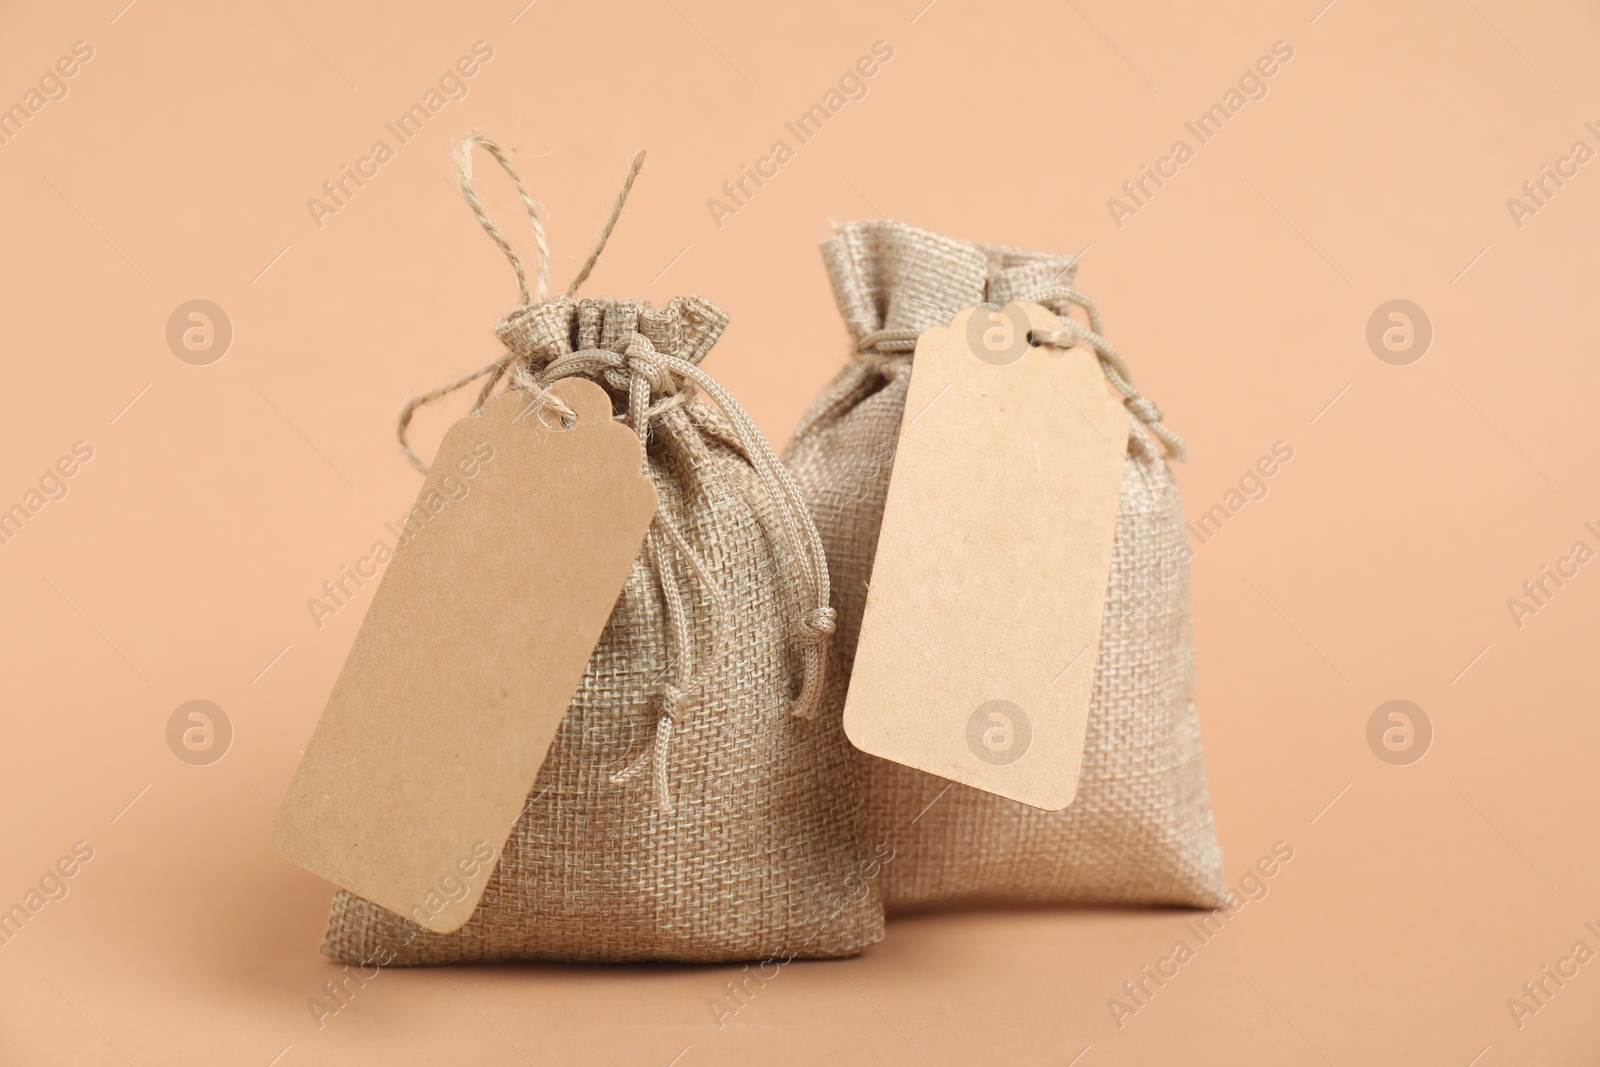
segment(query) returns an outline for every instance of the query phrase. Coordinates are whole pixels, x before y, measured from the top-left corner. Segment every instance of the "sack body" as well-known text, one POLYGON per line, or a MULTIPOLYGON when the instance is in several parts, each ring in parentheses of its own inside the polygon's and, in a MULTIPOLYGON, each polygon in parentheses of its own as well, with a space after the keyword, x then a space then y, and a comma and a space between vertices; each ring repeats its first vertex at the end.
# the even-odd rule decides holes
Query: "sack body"
MULTIPOLYGON (((1065 811, 1044 811, 856 751, 870 839, 894 850, 879 879, 887 908, 902 911, 940 905, 1088 902, 1219 906, 1224 893, 1195 708, 1191 595, 1182 503, 1155 436, 1135 417, 1131 423, 1079 790, 1065 811)), ((814 403, 784 452, 785 461, 807 499, 827 554, 838 622, 824 694, 824 716, 839 718, 847 693, 911 371, 911 355, 858 352, 814 403)), ((842 315, 857 345, 879 331, 943 326, 965 307, 1006 302, 1071 287, 1077 265, 1073 258, 955 241, 893 221, 845 224, 822 248, 842 315)))

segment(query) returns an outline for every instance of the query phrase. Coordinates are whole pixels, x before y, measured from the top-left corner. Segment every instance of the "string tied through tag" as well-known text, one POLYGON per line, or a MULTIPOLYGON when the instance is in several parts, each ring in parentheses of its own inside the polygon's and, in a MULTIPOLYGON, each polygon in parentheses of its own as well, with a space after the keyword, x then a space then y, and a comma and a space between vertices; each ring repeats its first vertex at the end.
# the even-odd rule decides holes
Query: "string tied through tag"
MULTIPOLYGON (((1107 378, 1123 396, 1127 409, 1161 441, 1166 456, 1179 461, 1187 459, 1187 445, 1179 435, 1165 426, 1160 409, 1137 389, 1125 360, 1104 337, 1098 310, 1087 296, 1068 286, 1055 286, 1030 293, 1023 298, 1047 308, 1062 320, 1062 329, 1033 331, 1032 339, 1035 344, 1066 348, 1083 341, 1093 349, 1107 378), (1090 326, 1086 327, 1069 317, 1067 309, 1070 304, 1082 307, 1090 319, 1090 326)), ((888 376, 904 373, 922 331, 914 329, 899 328, 874 331, 861 337, 856 344, 857 362, 888 376)))
POLYGON ((1037 344, 1068 349, 1081 341, 1092 348, 1108 380, 1124 397, 1124 403, 1128 410, 1160 440, 1167 457, 1180 461, 1187 458, 1187 445, 1183 438, 1163 424, 1161 410, 1140 392, 1124 359, 1105 338, 1098 310, 1090 298, 1070 286, 1059 286, 1033 292, 1026 298, 1049 309, 1059 317, 1063 328, 1056 330, 1036 330, 1031 339, 1037 344), (1069 304, 1083 308, 1090 320, 1087 327, 1068 316, 1069 304))

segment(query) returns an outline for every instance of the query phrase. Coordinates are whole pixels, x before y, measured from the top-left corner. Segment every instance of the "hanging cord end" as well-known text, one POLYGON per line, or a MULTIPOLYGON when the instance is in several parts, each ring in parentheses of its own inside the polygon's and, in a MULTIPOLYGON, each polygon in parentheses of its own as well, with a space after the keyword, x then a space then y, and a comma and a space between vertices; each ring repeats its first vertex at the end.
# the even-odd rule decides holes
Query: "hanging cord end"
POLYGON ((798 626, 802 658, 801 692, 791 706, 791 715, 809 720, 814 719, 820 706, 826 674, 827 656, 831 637, 836 630, 837 614, 833 608, 825 606, 810 610, 798 620, 798 626))
POLYGON ((512 357, 510 353, 506 353, 495 360, 446 384, 408 396, 397 415, 396 424, 396 443, 401 453, 414 468, 425 475, 429 472, 429 465, 420 458, 410 446, 408 440, 409 427, 417 410, 422 407, 436 402, 481 377, 492 375, 474 410, 481 406, 487 397, 488 390, 504 371, 506 364, 512 357))
POLYGON ((686 694, 675 685, 663 685, 660 697, 661 711, 654 736, 643 752, 622 770, 610 776, 610 783, 620 784, 640 775, 648 766, 652 773, 652 782, 658 810, 664 815, 673 815, 676 810, 671 798, 668 770, 668 757, 675 726, 684 713, 688 703, 686 694))

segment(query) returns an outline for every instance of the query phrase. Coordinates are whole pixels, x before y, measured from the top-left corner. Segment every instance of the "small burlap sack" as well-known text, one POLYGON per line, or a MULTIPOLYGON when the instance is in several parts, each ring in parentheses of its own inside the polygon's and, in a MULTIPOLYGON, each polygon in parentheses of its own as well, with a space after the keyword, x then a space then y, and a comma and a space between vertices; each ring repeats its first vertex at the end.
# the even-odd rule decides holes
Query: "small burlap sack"
POLYGON ((1122 361, 1100 335, 1097 312, 1072 286, 1076 262, 1070 257, 958 242, 898 222, 848 223, 822 249, 856 354, 805 415, 784 456, 810 505, 827 553, 838 623, 823 700, 825 718, 839 717, 847 692, 908 386, 916 332, 948 322, 963 307, 1025 299, 1046 305, 1068 324, 1054 343, 1090 342, 1133 413, 1084 755, 1076 800, 1063 812, 1046 812, 857 751, 870 838, 894 848, 880 879, 886 907, 902 910, 954 904, 1096 902, 1220 905, 1224 895, 1195 709, 1190 583, 1180 496, 1156 441, 1179 453, 1183 442, 1161 425, 1159 411, 1134 390, 1122 361), (1072 303, 1088 310, 1092 331, 1066 320, 1072 303))
MULTIPOLYGON (((820 545, 800 497, 774 454, 737 403, 697 366, 728 322, 722 311, 700 297, 675 298, 662 307, 609 299, 545 298, 543 256, 537 294, 495 326, 507 354, 473 374, 412 400, 403 414, 481 376, 480 407, 502 376, 554 410, 565 406, 542 388, 563 377, 581 374, 609 390, 615 413, 646 441, 645 465, 660 498, 656 517, 478 907, 464 928, 443 936, 340 889, 333 903, 324 954, 347 963, 424 964, 490 960, 709 961, 835 957, 853 954, 882 937, 882 911, 875 887, 839 708, 817 716, 828 635, 834 627, 820 545)), ((463 192, 522 275, 520 264, 470 192, 470 148, 480 138, 463 144, 463 192)))

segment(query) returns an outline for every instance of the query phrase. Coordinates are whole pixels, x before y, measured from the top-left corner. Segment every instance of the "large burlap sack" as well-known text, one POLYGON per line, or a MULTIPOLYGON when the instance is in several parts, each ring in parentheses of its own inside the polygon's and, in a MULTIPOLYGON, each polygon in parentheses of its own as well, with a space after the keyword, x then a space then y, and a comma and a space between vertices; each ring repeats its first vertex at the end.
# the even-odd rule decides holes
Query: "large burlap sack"
MULTIPOLYGON (((1181 447, 1181 441, 1160 425, 1160 413, 1128 386, 1132 419, 1079 791, 1067 810, 1049 813, 857 751, 870 837, 894 850, 879 879, 887 907, 897 910, 956 904, 1094 902, 1220 905, 1224 896, 1195 708, 1190 584, 1181 503, 1157 440, 1181 447)), ((827 552, 838 623, 824 695, 825 716, 840 716, 848 686, 909 382, 913 332, 947 323, 962 307, 1034 299, 1066 318, 1069 303, 1087 303, 1071 288, 1076 266, 1073 258, 955 241, 896 222, 846 224, 822 247, 839 305, 858 351, 805 415, 784 456, 809 503, 827 552)), ((1108 373, 1127 382, 1114 352, 1108 373)))
MULTIPOLYGON (((451 384, 413 398, 402 415, 401 432, 416 407, 484 376, 479 407, 503 377, 542 404, 565 408, 545 387, 564 376, 583 375, 609 391, 615 415, 639 433, 659 501, 655 519, 476 910, 461 930, 439 935, 341 889, 334 900, 323 953, 346 963, 389 965, 491 960, 716 961, 838 957, 853 954, 882 937, 882 912, 839 707, 818 715, 832 617, 820 543, 794 483, 738 403, 698 366, 726 326, 726 315, 702 297, 678 298, 661 307, 610 299, 545 298, 544 234, 533 216, 541 255, 537 290, 531 295, 518 257, 470 189, 470 152, 480 144, 510 167, 496 146, 474 133, 461 149, 462 191, 516 269, 524 303, 495 326, 506 356, 451 384)), ((639 155, 593 254, 569 294, 594 264, 642 160, 639 155)))

